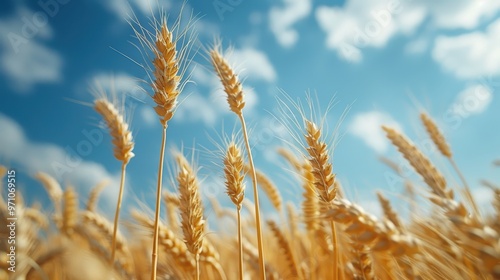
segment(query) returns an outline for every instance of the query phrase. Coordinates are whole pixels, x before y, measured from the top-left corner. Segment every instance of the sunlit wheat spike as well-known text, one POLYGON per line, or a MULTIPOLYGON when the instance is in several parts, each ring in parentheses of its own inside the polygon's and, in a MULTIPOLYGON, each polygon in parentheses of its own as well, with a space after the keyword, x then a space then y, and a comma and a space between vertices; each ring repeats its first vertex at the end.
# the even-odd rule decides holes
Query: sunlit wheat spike
POLYGON ((318 218, 319 212, 318 197, 316 193, 314 182, 315 178, 312 172, 312 168, 308 161, 303 166, 303 188, 304 190, 303 195, 304 199, 302 203, 302 210, 306 227, 311 234, 315 232, 319 228, 319 224, 320 220, 318 218))
MULTIPOLYGON (((181 239, 176 236, 176 234, 163 224, 159 224, 159 243, 162 247, 165 253, 173 256, 174 261, 183 267, 191 270, 195 268, 194 259, 190 253, 187 249, 186 245, 181 239)), ((146 228, 151 230, 151 235, 154 228, 154 221, 151 220, 144 215, 136 211, 132 211, 131 215, 139 224, 146 228)))
POLYGON ((95 211, 99 197, 99 196, 104 189, 109 184, 109 180, 104 180, 100 182, 91 190, 91 191, 88 198, 86 208, 87 211, 95 211))
POLYGON ((243 88, 238 78, 238 77, 228 63, 221 54, 217 48, 213 48, 210 52, 211 61, 214 68, 223 85, 225 91, 227 95, 227 100, 231 110, 238 115, 242 115, 242 109, 245 107, 243 88))
POLYGON ((186 159, 181 154, 178 157, 179 172, 177 178, 179 186, 180 200, 181 224, 186 246, 191 253, 195 255, 201 253, 205 223, 203 216, 203 209, 201 199, 199 192, 199 183, 195 173, 191 166, 188 164, 186 159))
POLYGON ((62 226, 61 231, 68 235, 73 235, 73 230, 76 225, 78 221, 78 197, 76 191, 72 187, 68 187, 64 193, 63 213, 62 218, 62 226))
POLYGON ((237 206, 238 210, 242 209, 241 208, 244 197, 245 186, 244 181, 244 164, 242 154, 240 149, 234 142, 229 144, 226 154, 224 158, 224 172, 226 180, 225 184, 226 186, 226 191, 232 202, 237 206))
POLYGON ((101 98, 94 101, 94 109, 102 116, 108 127, 110 131, 112 138, 112 142, 114 146, 114 155, 116 159, 120 161, 124 164, 127 164, 134 155, 132 151, 134 147, 134 143, 132 138, 132 134, 127 123, 117 107, 111 102, 105 98, 101 98))
MULTIPOLYGON (((256 170, 256 175, 258 184, 264 192, 265 192, 274 208, 279 212, 283 211, 282 210, 282 198, 280 193, 278 189, 274 183, 262 172, 258 170, 256 170)), ((245 165, 245 172, 250 175, 250 167, 249 165, 245 165)))
POLYGON ((278 148, 277 152, 291 164, 297 172, 301 172, 302 170, 303 165, 292 152, 287 149, 281 147, 279 148, 278 148))
POLYGON ((336 197, 335 178, 335 174, 333 174, 332 165, 329 161, 329 157, 327 144, 321 140, 321 131, 313 122, 306 120, 306 132, 305 136, 308 147, 307 148, 309 155, 309 162, 312 167, 312 173, 315 179, 314 181, 314 185, 321 199, 326 202, 332 201, 336 197))
MULTIPOLYGON (((113 224, 106 219, 102 216, 96 213, 89 211, 84 211, 81 215, 84 223, 91 226, 95 227, 98 231, 101 238, 103 238, 108 248, 112 248, 109 245, 113 237, 113 224)), ((118 230, 116 237, 116 249, 120 252, 129 251, 126 244, 126 240, 122 234, 118 230)))
POLYGON ((382 128, 386 133, 387 137, 398 149, 401 154, 407 159, 411 166, 415 169, 417 173, 421 175, 426 183, 437 196, 450 199, 453 199, 453 191, 446 189, 446 180, 430 161, 427 157, 426 157, 408 140, 394 129, 383 126, 382 128))
POLYGON ((383 210, 384 215, 388 220, 392 222, 397 229, 400 230, 402 229, 402 225, 401 221, 399 217, 392 207, 391 203, 390 202, 382 193, 378 192, 377 191, 377 196, 383 210))
POLYGON ((452 153, 451 149, 446 140, 434 121, 426 114, 422 113, 420 116, 423 123, 427 131, 427 132, 443 156, 450 158, 452 157, 452 153))
POLYGON ((42 183, 49 196, 57 209, 57 205, 59 205, 61 200, 63 196, 63 192, 60 185, 55 178, 43 172, 37 172, 34 177, 42 183))
POLYGON ((289 242, 288 241, 285 237, 283 233, 278 227, 274 221, 269 220, 267 223, 273 234, 277 240, 280 248, 284 254, 284 257, 287 263, 289 272, 287 276, 292 278, 294 277, 298 277, 298 273, 297 264, 289 242))
POLYGON ((154 81, 152 85, 154 93, 152 97, 156 105, 154 109, 160 118, 161 124, 165 127, 167 126, 167 122, 173 117, 177 103, 177 99, 180 93, 179 87, 181 80, 181 76, 179 70, 179 58, 177 57, 177 53, 175 41, 173 37, 173 33, 169 30, 165 21, 163 21, 160 28, 157 32, 155 45, 156 47, 153 51, 155 57, 153 61, 154 69, 154 81))

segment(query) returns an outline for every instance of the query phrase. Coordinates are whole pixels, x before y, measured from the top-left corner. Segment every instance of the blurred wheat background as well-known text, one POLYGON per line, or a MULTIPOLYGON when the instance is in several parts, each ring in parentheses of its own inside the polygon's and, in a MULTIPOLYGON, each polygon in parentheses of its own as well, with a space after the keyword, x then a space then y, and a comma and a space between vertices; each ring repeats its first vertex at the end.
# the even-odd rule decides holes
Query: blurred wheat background
MULTIPOLYGON (((8 252, 7 231, 0 231, 2 258, 0 279, 470 279, 500 279, 498 143, 500 68, 500 3, 489 1, 428 1, 380 0, 364 3, 360 0, 334 1, 197 1, 115 0, 104 3, 93 1, 42 0, 36 3, 10 1, 0 4, 0 64, 2 100, 0 104, 0 173, 16 169, 18 226, 17 273, 8 272, 4 252, 8 252)), ((6 221, 6 204, 2 202, 2 218, 6 221)))

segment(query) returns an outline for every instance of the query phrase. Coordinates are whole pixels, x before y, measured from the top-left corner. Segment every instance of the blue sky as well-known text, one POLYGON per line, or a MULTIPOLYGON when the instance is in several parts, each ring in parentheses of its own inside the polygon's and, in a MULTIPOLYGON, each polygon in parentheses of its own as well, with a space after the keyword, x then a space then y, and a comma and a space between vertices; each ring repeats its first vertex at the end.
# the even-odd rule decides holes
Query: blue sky
MULTIPOLYGON (((490 163, 499 157, 500 130, 496 129, 500 115, 498 93, 500 86, 500 2, 483 0, 436 1, 380 0, 366 2, 361 0, 333 1, 292 0, 268 1, 226 0, 208 1, 187 1, 184 17, 191 11, 200 18, 194 26, 199 34, 196 46, 209 47, 216 37, 222 39, 224 48, 233 46, 229 61, 241 72, 247 96, 246 114, 251 129, 257 167, 266 171, 279 186, 285 200, 299 201, 301 193, 300 184, 291 179, 290 168, 275 153, 276 148, 289 139, 289 134, 274 117, 278 106, 277 97, 283 98, 283 91, 293 99, 304 100, 308 91, 316 95, 324 111, 334 96, 336 101, 327 118, 330 133, 339 122, 344 112, 348 111, 340 125, 333 157, 334 170, 350 198, 376 212, 375 190, 384 190, 396 200, 403 192, 402 182, 387 181, 391 171, 377 160, 382 155, 392 158, 398 163, 405 163, 385 139, 379 125, 387 124, 402 130, 429 155, 453 184, 458 180, 449 165, 432 147, 419 122, 418 113, 425 111, 435 118, 451 144, 456 160, 468 179, 481 202, 489 201, 489 191, 479 186, 479 179, 499 180, 498 173, 490 163)), ((103 202, 114 204, 120 165, 113 157, 109 136, 99 127, 99 117, 91 108, 80 103, 93 101, 88 87, 94 80, 129 97, 133 108, 132 127, 136 143, 135 155, 129 166, 127 204, 141 200, 149 206, 153 203, 161 130, 148 96, 142 93, 138 79, 145 79, 146 73, 132 61, 142 61, 127 20, 131 7, 141 22, 147 23, 151 11, 157 12, 160 6, 166 8, 172 20, 178 16, 182 2, 143 0, 81 1, 43 0, 37 3, 30 1, 3 1, 0 10, 0 91, 0 163, 17 168, 20 174, 19 187, 28 192, 28 201, 48 199, 41 188, 31 177, 36 171, 44 171, 55 176, 63 184, 74 184, 84 196, 102 178, 110 178, 114 184, 104 193, 103 202), (60 163, 65 167, 58 174, 53 167, 60 163), (101 140, 92 142, 89 134, 101 140)), ((235 116, 229 113, 218 81, 201 50, 190 67, 193 82, 183 93, 182 102, 168 130, 168 147, 183 147, 187 153, 195 146, 201 167, 200 176, 204 178, 204 195, 214 195, 227 205, 217 151, 213 141, 236 130, 235 116)), ((419 177, 409 171, 407 176, 423 186, 419 177)), ((265 210, 270 204, 264 198, 265 210)))

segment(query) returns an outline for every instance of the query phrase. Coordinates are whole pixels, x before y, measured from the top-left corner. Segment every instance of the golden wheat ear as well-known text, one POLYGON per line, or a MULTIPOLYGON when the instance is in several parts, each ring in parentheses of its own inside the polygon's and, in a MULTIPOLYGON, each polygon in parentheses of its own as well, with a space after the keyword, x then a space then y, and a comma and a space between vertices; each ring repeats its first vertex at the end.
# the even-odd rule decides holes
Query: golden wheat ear
POLYGON ((103 118, 109 130, 114 148, 114 157, 126 165, 134 155, 132 151, 134 147, 134 143, 132 138, 132 134, 124 117, 123 112, 118 106, 111 101, 105 98, 94 100, 94 108, 103 118))
MULTIPOLYGON (((314 189, 320 201, 326 204, 331 204, 337 196, 337 186, 335 182, 336 178, 333 172, 333 167, 330 161, 328 146, 322 139, 321 129, 312 121, 305 119, 305 132, 304 136, 307 144, 306 148, 309 156, 308 159, 308 163, 311 168, 314 189)), ((330 225, 334 249, 333 262, 333 271, 334 279, 339 279, 344 277, 344 274, 342 265, 339 266, 340 260, 340 254, 338 246, 337 232, 334 220, 331 220, 330 225)))
POLYGON ((455 161, 449 145, 444 136, 433 119, 423 112, 420 116, 426 130, 428 134, 442 155, 446 157, 449 161, 462 182, 463 186, 462 194, 463 194, 469 205, 472 209, 476 217, 480 217, 480 212, 476 202, 473 196, 469 186, 466 180, 455 161))
POLYGON ((243 280, 243 247, 242 234, 241 211, 242 205, 244 198, 245 185, 244 184, 244 160, 240 148, 232 141, 228 146, 223 162, 224 164, 224 168, 226 191, 231 200, 236 207, 237 214, 238 234, 238 246, 239 250, 238 254, 239 260, 239 279, 243 280))
POLYGON ((195 256, 196 266, 196 280, 200 279, 200 265, 199 267, 200 257, 204 241, 203 239, 205 228, 205 221, 203 217, 204 212, 201 199, 199 192, 199 183, 194 170, 182 154, 177 154, 177 162, 179 169, 177 178, 179 189, 179 195, 181 219, 181 225, 185 243, 189 251, 195 256))

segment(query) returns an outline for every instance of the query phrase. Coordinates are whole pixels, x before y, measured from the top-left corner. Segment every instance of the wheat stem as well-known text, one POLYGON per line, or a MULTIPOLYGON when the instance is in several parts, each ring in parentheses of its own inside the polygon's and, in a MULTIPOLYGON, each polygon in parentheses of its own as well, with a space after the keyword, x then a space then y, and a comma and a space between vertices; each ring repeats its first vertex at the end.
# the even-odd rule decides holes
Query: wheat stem
POLYGON ((116 248, 116 239, 118 228, 118 224, 120 211, 122 202, 124 186, 125 181, 126 167, 127 163, 123 162, 121 169, 121 176, 119 192, 118 201, 116 207, 114 222, 113 232, 112 245, 112 251, 111 255, 110 264, 113 265, 114 263, 116 248))
POLYGON ((163 171, 164 157, 164 153, 166 142, 166 131, 167 127, 165 124, 162 131, 162 139, 160 151, 160 156, 158 172, 157 188, 156 199, 155 213, 154 232, 153 242, 152 259, 152 269, 151 280, 156 280, 157 267, 158 259, 158 250, 159 228, 160 213, 161 199, 162 175, 163 171))
POLYGON ((339 252, 337 236, 336 230, 335 223, 334 221, 331 221, 330 226, 331 226, 333 245, 334 249, 333 254, 333 265, 334 279, 339 279, 338 263, 339 259, 339 252))
POLYGON ((241 205, 237 210, 237 214, 238 232, 238 240, 239 256, 238 254, 239 260, 239 279, 242 280, 243 280, 243 251, 242 234, 241 215, 241 205))
POLYGON ((257 232, 258 246, 259 256, 260 278, 261 280, 265 279, 265 265, 263 247, 262 233, 261 224, 260 211, 258 194, 256 173, 254 165, 250 146, 247 133, 246 125, 244 117, 241 112, 238 116, 241 122, 244 139, 245 144, 247 151, 250 168, 251 175, 254 193, 255 204, 256 226, 257 232))
POLYGON ((195 256, 196 270, 196 280, 200 280, 200 255, 198 252, 195 256))

